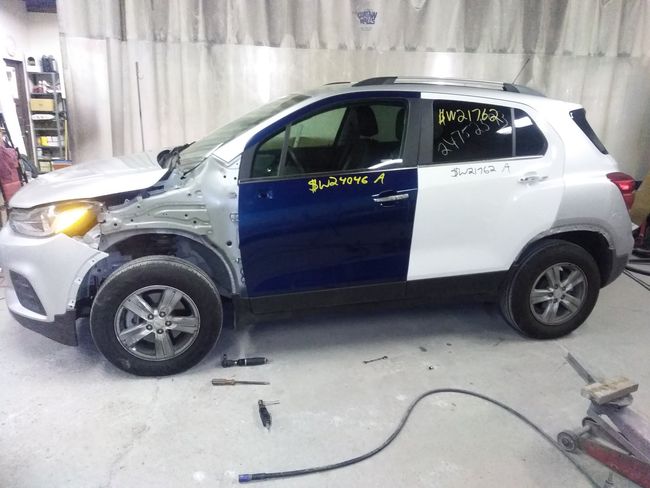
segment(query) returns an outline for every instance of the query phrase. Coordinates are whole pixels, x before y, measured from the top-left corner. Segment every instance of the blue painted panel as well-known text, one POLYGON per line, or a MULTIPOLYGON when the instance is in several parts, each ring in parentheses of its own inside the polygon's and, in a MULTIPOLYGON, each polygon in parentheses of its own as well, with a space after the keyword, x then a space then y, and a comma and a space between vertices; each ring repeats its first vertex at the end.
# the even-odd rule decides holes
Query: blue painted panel
POLYGON ((417 171, 414 167, 382 171, 364 171, 352 174, 348 172, 318 177, 249 181, 240 183, 239 208, 240 249, 248 296, 252 297, 377 283, 406 281, 417 192, 417 171), (408 199, 386 204, 375 203, 373 196, 390 191, 409 194, 408 199))

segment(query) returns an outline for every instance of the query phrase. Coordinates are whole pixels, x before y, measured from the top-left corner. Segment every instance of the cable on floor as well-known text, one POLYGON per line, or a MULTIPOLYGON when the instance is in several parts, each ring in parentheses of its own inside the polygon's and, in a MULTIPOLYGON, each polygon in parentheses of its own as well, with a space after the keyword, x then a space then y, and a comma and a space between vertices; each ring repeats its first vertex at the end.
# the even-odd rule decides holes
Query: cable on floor
POLYGON ((650 291, 650 285, 640 278, 636 276, 626 268, 624 272, 624 274, 636 282, 647 290, 650 291))
MULTIPOLYGON (((647 270, 639 268, 634 266, 629 266, 628 264, 625 269, 630 272, 631 272, 647 276, 650 276, 650 270, 647 270)), ((646 263, 649 264, 650 264, 650 263, 646 263)))
POLYGON ((630 264, 645 266, 650 266, 650 252, 648 255, 644 250, 643 254, 640 254, 639 250, 634 250, 634 255, 642 257, 633 258, 629 259, 628 264, 626 265, 624 273, 647 290, 650 291, 650 284, 638 277, 632 274, 633 273, 646 276, 650 276, 650 269, 642 268, 637 266, 633 266, 630 264))
POLYGON ((278 479, 313 474, 338 469, 358 463, 371 457, 378 453, 388 446, 401 432, 414 409, 420 401, 429 396, 445 393, 452 393, 471 396, 488 402, 499 407, 517 418, 529 426, 563 454, 594 487, 600 487, 553 439, 536 424, 521 413, 513 408, 495 399, 474 391, 455 388, 440 388, 424 392, 411 403, 394 432, 378 447, 362 455, 338 463, 316 467, 282 472, 263 473, 243 474, 239 475, 239 483, 272 479, 278 479))

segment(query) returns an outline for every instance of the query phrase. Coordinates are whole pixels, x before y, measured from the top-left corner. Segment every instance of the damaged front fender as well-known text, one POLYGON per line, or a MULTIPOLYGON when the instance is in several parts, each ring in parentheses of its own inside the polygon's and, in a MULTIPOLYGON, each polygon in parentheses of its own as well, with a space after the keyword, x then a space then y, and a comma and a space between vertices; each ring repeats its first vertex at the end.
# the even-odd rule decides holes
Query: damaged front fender
POLYGON ((237 293, 244 282, 239 252, 237 223, 238 191, 237 179, 238 167, 229 168, 219 164, 214 160, 209 159, 187 178, 178 170, 173 171, 161 186, 152 188, 134 198, 126 199, 122 203, 107 207, 99 217, 103 249, 114 243, 135 235, 152 234, 172 234, 182 236, 203 244, 222 261, 227 269, 230 283, 221 283, 233 293, 237 293))

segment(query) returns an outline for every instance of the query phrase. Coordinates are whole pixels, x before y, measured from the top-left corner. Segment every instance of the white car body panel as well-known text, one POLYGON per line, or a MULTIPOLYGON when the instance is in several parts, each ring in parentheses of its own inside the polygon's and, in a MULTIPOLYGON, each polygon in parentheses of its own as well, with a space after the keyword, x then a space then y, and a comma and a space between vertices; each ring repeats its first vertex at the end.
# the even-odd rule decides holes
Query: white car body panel
POLYGON ((41 175, 19 190, 10 201, 10 206, 14 208, 30 208, 46 204, 72 200, 89 199, 101 196, 147 188, 155 183, 165 174, 166 170, 157 163, 155 153, 140 153, 137 154, 87 162, 73 165, 67 168, 41 175))
MULTIPOLYGON (((408 280, 414 280, 508 270, 524 246, 532 239, 554 225, 563 195, 564 185, 563 178, 564 154, 562 142, 556 132, 528 106, 500 102, 500 106, 510 106, 524 110, 544 133, 548 142, 548 148, 544 156, 480 161, 423 165, 418 168, 418 193, 408 274, 408 280), (542 181, 527 183, 519 180, 530 175, 541 177, 542 181)), ((439 96, 438 100, 449 99, 482 103, 495 103, 494 101, 471 97, 451 97, 439 96)))
POLYGON ((35 238, 23 236, 14 232, 8 225, 1 230, 3 272, 5 276, 7 306, 14 312, 40 322, 52 322, 56 316, 64 314, 67 310, 74 309, 76 295, 81 279, 90 266, 108 255, 91 247, 79 240, 60 234, 44 238, 35 238), (18 300, 9 273, 12 271, 18 273, 27 279, 32 285, 42 304, 46 314, 42 315, 23 307, 18 300))

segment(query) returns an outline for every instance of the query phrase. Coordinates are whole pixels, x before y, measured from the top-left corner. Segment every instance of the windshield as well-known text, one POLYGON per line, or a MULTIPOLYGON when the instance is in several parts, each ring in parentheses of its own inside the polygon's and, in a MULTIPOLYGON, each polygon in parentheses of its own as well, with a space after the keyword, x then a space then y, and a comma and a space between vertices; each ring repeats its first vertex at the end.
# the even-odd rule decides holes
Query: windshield
POLYGON ((180 153, 181 161, 182 164, 195 164, 201 162, 211 150, 231 140, 247 130, 280 112, 310 97, 306 95, 300 94, 293 94, 273 101, 258 108, 213 131, 201 139, 192 144, 180 153))

